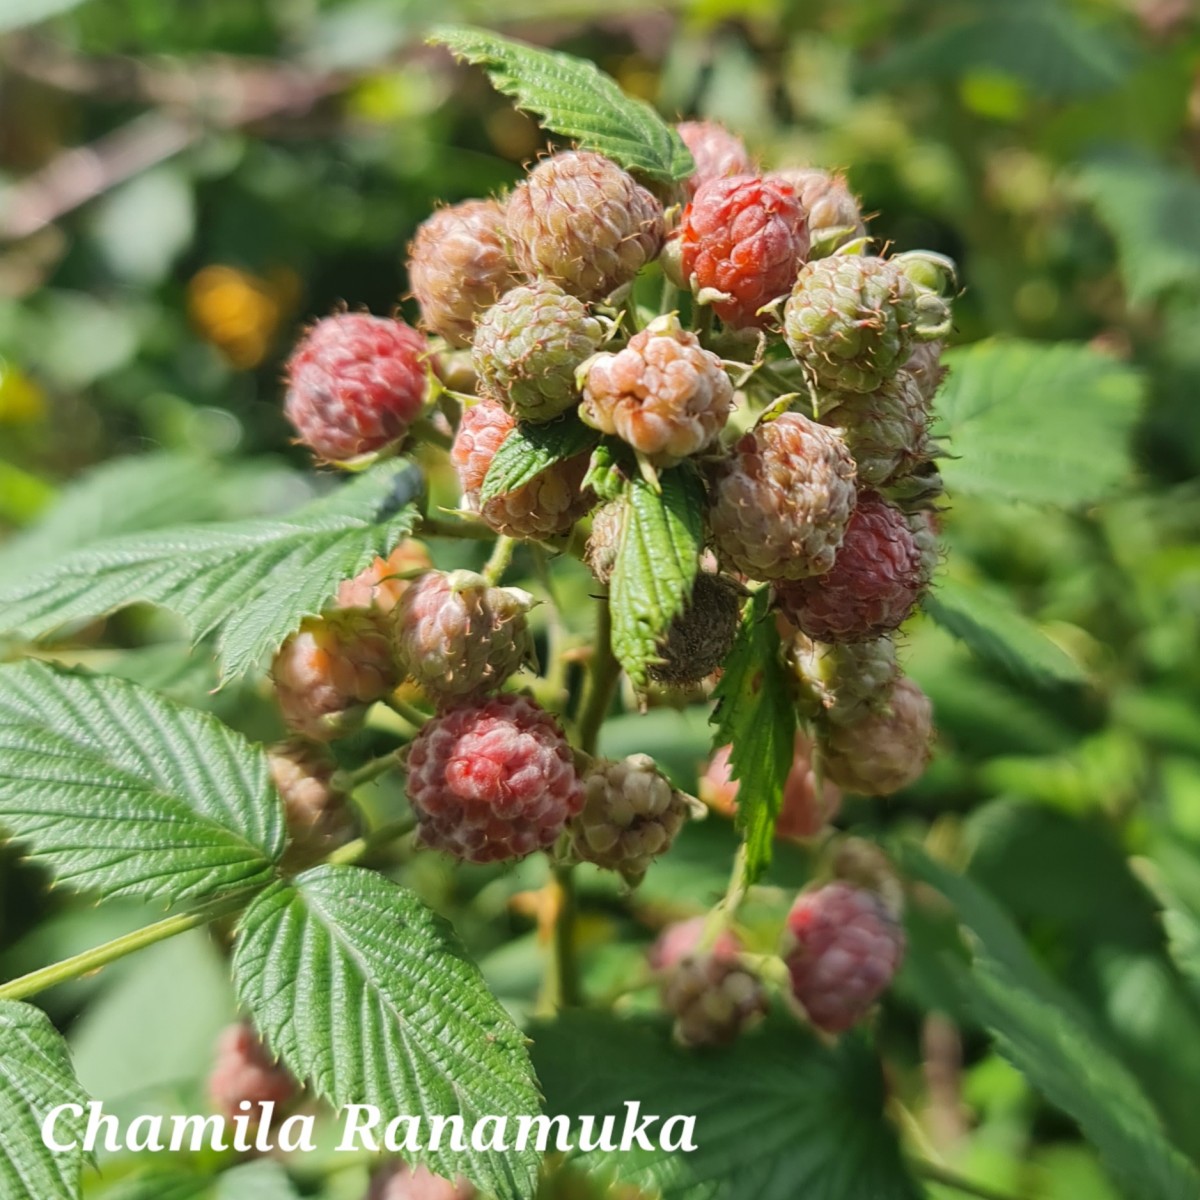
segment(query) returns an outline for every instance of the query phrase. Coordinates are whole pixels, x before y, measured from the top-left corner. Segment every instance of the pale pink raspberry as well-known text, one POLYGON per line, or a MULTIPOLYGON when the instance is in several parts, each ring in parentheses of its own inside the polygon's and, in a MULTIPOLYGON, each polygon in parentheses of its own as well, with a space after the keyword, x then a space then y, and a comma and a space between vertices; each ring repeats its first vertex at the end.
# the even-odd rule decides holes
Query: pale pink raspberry
POLYGON ((565 151, 542 160, 513 192, 507 204, 506 227, 516 262, 530 279, 546 278, 583 300, 599 300, 633 279, 639 270, 658 255, 664 235, 663 209, 654 196, 608 158, 589 151, 565 151))
POLYGON ((248 1022, 241 1021, 227 1027, 221 1034, 217 1044, 214 1064, 206 1084, 214 1110, 229 1118, 248 1114, 254 1124, 262 1117, 261 1106, 270 1103, 281 1109, 291 1104, 299 1092, 298 1085, 288 1071, 271 1056, 248 1022), (249 1110, 242 1108, 243 1101, 250 1106, 249 1110))
POLYGON ((893 980, 903 957, 906 942, 901 926, 877 893, 840 882, 835 882, 799 896, 788 917, 782 955, 790 973, 792 994, 814 1026, 830 1033, 841 1033, 861 1021, 893 980))
POLYGON ((556 720, 530 699, 512 694, 453 707, 427 723, 410 746, 407 758, 409 799, 417 817, 420 843, 466 861, 481 863, 518 859, 553 845, 568 823, 583 808, 584 792, 570 746, 556 720))
POLYGON ((366 1200, 475 1200, 477 1191, 464 1179, 453 1182, 432 1173, 424 1166, 411 1167, 403 1163, 395 1163, 380 1169, 373 1175, 366 1200))
POLYGON ((365 706, 384 697, 399 681, 390 640, 376 612, 359 609, 336 609, 316 617, 305 618, 297 632, 288 638, 275 657, 271 672, 284 722, 295 732, 318 741, 328 741, 346 732, 365 706))
POLYGON ((451 459, 459 476, 466 506, 479 513, 485 522, 498 533, 518 538, 545 539, 567 532, 578 518, 586 514, 593 500, 590 491, 581 487, 590 459, 586 452, 553 465, 522 486, 480 503, 480 491, 496 453, 516 424, 515 419, 495 400, 483 399, 465 410, 451 449, 451 459))
POLYGON ((337 592, 336 603, 338 608, 373 608, 384 614, 392 611, 407 588, 413 573, 429 569, 432 565, 427 549, 421 542, 406 538, 398 544, 386 558, 377 556, 370 565, 354 577, 341 583, 337 592))
POLYGON ((657 465, 668 466, 709 446, 727 422, 733 399, 733 387, 718 356, 704 349, 696 335, 683 329, 672 314, 658 318, 630 340, 619 352, 597 354, 586 365, 580 415, 585 422, 604 433, 615 434, 657 465))
POLYGON ((326 746, 300 738, 292 738, 268 748, 267 757, 272 779, 283 802, 290 844, 287 858, 290 865, 301 865, 316 861, 354 837, 355 823, 348 796, 333 782, 338 765, 326 746))
POLYGON ((709 522, 718 553, 730 566, 754 580, 798 579, 830 569, 857 500, 854 461, 838 435, 798 413, 785 413, 775 420, 762 423, 739 440, 714 472, 710 496, 709 522))
POLYGON ((690 200, 702 184, 735 175, 754 174, 754 164, 742 140, 717 122, 701 120, 680 122, 675 128, 692 154, 696 168, 684 183, 684 193, 690 200))
POLYGON ((422 335, 401 321, 376 317, 363 313, 341 313, 322 319, 309 329, 294 350, 287 364, 286 415, 298 431, 299 440, 325 461, 342 462, 382 450, 402 438, 421 411, 427 390, 427 345, 422 335))
POLYGON ((924 772, 932 753, 933 727, 931 701, 911 679, 901 678, 894 688, 887 704, 853 722, 829 726, 821 736, 822 762, 827 776, 845 790, 864 795, 891 795, 916 782, 924 772))
POLYGON ((929 581, 925 562, 905 515, 875 492, 862 492, 831 569, 821 575, 776 586, 777 601, 788 620, 809 637, 828 642, 856 642, 873 640, 898 628, 912 613, 929 581))
POLYGON ((866 232, 859 203, 848 187, 844 176, 814 167, 780 169, 766 177, 787 183, 794 189, 806 214, 810 238, 814 249, 828 255, 847 242, 864 237, 866 232))
POLYGON ((470 200, 437 211, 419 226, 411 246, 408 268, 410 287, 419 304, 424 325, 455 347, 466 347, 471 341, 476 317, 517 282, 515 268, 507 253, 504 234, 505 208, 495 200, 470 200))

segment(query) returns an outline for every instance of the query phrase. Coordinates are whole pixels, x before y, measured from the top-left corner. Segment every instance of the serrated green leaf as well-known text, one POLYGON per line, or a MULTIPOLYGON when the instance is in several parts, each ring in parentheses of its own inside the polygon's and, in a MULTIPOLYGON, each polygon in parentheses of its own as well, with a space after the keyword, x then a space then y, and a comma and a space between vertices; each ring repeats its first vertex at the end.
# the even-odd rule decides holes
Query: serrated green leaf
POLYGON ((583 148, 599 152, 622 166, 665 181, 683 180, 695 169, 693 159, 677 132, 664 122, 646 102, 625 95, 614 80, 591 63, 566 54, 542 50, 475 28, 441 28, 430 34, 429 42, 446 46, 455 57, 484 67, 497 90, 515 99, 518 107, 534 114, 545 128, 575 141, 583 148))
POLYGON ((966 981, 968 1001, 977 1017, 992 1033, 998 1049, 1050 1102, 1071 1116, 1097 1150, 1108 1173, 1129 1196, 1144 1200, 1191 1200, 1200 1193, 1200 1173, 1167 1138, 1160 1118, 1133 1075, 1111 1051, 1085 1011, 1039 966, 1005 912, 977 884, 942 867, 911 846, 902 854, 906 868, 953 902, 975 952, 975 963, 966 981))
POLYGON ((125 895, 179 901, 210 897, 219 891, 267 883, 284 846, 283 809, 271 783, 264 753, 214 718, 183 707, 123 680, 77 674, 38 661, 0 668, 0 823, 66 884, 112 896, 125 895))
POLYGON ((960 640, 983 662, 1023 685, 1037 687, 1086 683, 1086 676, 1081 667, 1018 609, 1007 594, 997 589, 956 577, 942 578, 923 601, 923 608, 936 623, 960 640))
MULTIPOLYGON (((82 1148, 60 1154, 52 1152, 42 1141, 42 1125, 51 1110, 61 1104, 87 1105, 88 1098, 76 1080, 65 1042, 46 1016, 32 1005, 0 1000, 0 1141, 0 1193, 8 1200, 71 1200, 81 1195, 81 1178, 84 1156, 82 1148)), ((55 1134, 61 1143, 74 1141, 81 1147, 86 1118, 64 1114, 56 1121, 55 1134)))
POLYGON ((1095 502, 1116 491, 1131 476, 1130 435, 1138 416, 1144 386, 1137 372, 1082 345, 1037 343, 1015 340, 993 340, 950 351, 943 358, 950 371, 935 401, 940 419, 934 433, 948 439, 951 457, 941 461, 941 472, 949 493, 1074 507, 1095 502))
MULTIPOLYGON (((309 1080, 316 1092, 339 1108, 352 1103, 377 1105, 388 1115, 461 1115, 468 1131, 484 1115, 515 1117, 539 1112, 539 1098, 523 1037, 491 994, 447 923, 406 890, 374 873, 356 868, 323 866, 267 891, 252 904, 240 922, 233 960, 235 987, 268 1043, 299 1077, 309 1080)), ((451 1179, 460 1174, 500 1200, 529 1200, 535 1189, 539 1159, 534 1151, 455 1150, 444 1143, 426 1155, 430 1169, 451 1179)))
MULTIPOLYGON (((884 1087, 878 1061, 862 1038, 845 1037, 828 1047, 794 1024, 774 1023, 739 1040, 734 1047, 699 1054, 673 1046, 666 1025, 591 1013, 567 1013, 532 1030, 534 1059, 551 1114, 616 1116, 614 1138, 620 1142, 629 1100, 640 1102, 642 1116, 695 1115, 695 1150, 686 1153, 659 1150, 595 1151, 577 1156, 584 1169, 678 1200, 795 1200, 800 1196, 834 1200, 914 1200, 919 1194, 903 1163, 895 1133, 883 1117, 884 1087)), ((650 1127, 649 1136, 656 1142, 662 1123, 650 1127)))
POLYGON ((1195 293, 1200 275, 1200 181, 1194 172, 1132 156, 1098 159, 1082 166, 1075 183, 1115 239, 1123 281, 1131 303, 1140 306, 1179 288, 1195 293))
POLYGON ((1132 61, 1124 46, 1105 31, 1086 24, 1065 5, 1037 0, 1010 1, 1004 5, 990 6, 980 15, 949 21, 929 33, 899 42, 896 49, 866 74, 868 82, 877 87, 889 87, 915 80, 957 79, 972 72, 995 72, 1019 81, 1038 95, 1053 98, 1068 98, 1111 90, 1124 83, 1132 61))
POLYGON ((626 485, 623 501, 626 512, 610 584, 610 606, 612 617, 612 649, 635 687, 647 685, 647 667, 658 659, 658 646, 674 618, 683 611, 695 581, 703 539, 703 488, 697 476, 688 467, 677 467, 660 473, 658 493, 641 477, 632 478, 626 485))
POLYGON ((769 590, 763 587, 748 605, 716 692, 714 747, 730 744, 730 776, 739 782, 737 824, 745 839, 747 882, 755 882, 771 863, 775 825, 782 806, 784 785, 793 761, 797 716, 775 621, 769 609, 769 590))
POLYGON ((305 616, 318 612, 332 600, 339 582, 363 569, 375 555, 388 553, 413 528, 417 513, 413 504, 394 502, 396 492, 412 494, 415 468, 391 460, 285 519, 252 520, 184 527, 120 537, 78 551, 27 578, 0 589, 0 631, 36 639, 71 622, 94 619, 136 602, 158 603, 185 618, 196 641, 217 629, 223 678, 238 676, 251 668, 296 629, 305 616))
POLYGON ((556 463, 583 453, 598 441, 599 434, 585 425, 573 412, 553 421, 539 424, 521 422, 509 433, 492 459, 480 490, 480 502, 485 503, 495 497, 516 490, 556 463))

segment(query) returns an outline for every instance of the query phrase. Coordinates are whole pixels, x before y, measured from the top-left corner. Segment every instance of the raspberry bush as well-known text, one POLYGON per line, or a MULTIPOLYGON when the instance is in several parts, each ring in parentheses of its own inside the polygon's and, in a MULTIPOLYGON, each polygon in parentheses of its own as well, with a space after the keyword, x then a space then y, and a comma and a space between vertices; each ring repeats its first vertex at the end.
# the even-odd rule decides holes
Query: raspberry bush
MULTIPOLYGON (((478 127, 521 146, 522 172, 463 198, 476 159, 442 163, 447 202, 403 194, 406 292, 352 294, 295 334, 271 408, 276 443, 302 470, 196 476, 196 511, 179 513, 183 462, 146 467, 152 502, 123 502, 111 536, 90 538, 105 484, 87 483, 27 566, 10 580, 0 557, 0 826, 65 910, 9 959, 0 992, 0 1200, 239 1200, 243 1196, 387 1199, 893 1200, 1001 1190, 974 1182, 958 1146, 975 1120, 1004 1128, 1040 1093, 1079 1124, 1123 1194, 1168 1200, 1200 1194, 1200 1172, 1173 1142, 1188 1112, 1156 1109, 1141 1088, 1177 1069, 1151 1042, 1117 1038, 1124 1010, 1159 1005, 1183 1031, 1200 1030, 1185 983, 1200 926, 1181 900, 1169 914, 1180 967, 1168 961, 1146 886, 1095 829, 1119 895, 1093 922, 1118 929, 1107 958, 1069 944, 1069 992, 982 885, 1003 891, 1043 945, 1092 921, 1077 906, 1037 907, 1071 862, 1064 824, 1127 815, 1134 790, 1159 773, 1188 789, 1189 715, 1123 684, 1111 705, 1161 738, 1163 761, 1096 740, 1095 760, 1029 762, 1012 743, 1060 744, 1036 698, 1119 671, 1070 615, 1086 591, 1116 622, 1175 561, 1166 551, 1128 588, 1095 569, 1060 592, 1042 631, 984 574, 1011 525, 1057 521, 1052 549, 1010 564, 1011 592, 1036 590, 1052 559, 1106 534, 1092 514, 1118 471, 1079 431, 1042 414, 1049 393, 1085 390, 1092 424, 1112 423, 1133 376, 1092 350, 974 341, 981 320, 942 249, 899 249, 922 224, 873 213, 851 186, 881 175, 874 160, 834 170, 735 132, 708 118, 669 123, 586 62, 474 30, 442 30, 430 40, 479 67, 546 131, 497 108, 478 127), (163 1060, 144 1094, 246 1122, 252 1144, 164 1158, 150 1148, 53 1155, 37 1132, 54 1104, 83 1104, 112 1031, 112 996, 143 1004, 122 1058, 163 1060), (394 1131, 336 1167, 256 1140, 285 1117, 311 1118, 328 1144, 340 1116, 374 1106, 390 1117, 458 1119, 466 1135, 425 1143, 394 1131), (693 1114, 695 1148, 518 1143, 486 1127, 555 1118, 623 1122, 632 1101, 648 1112, 693 1114), (155 1025, 195 991, 222 1017, 207 1034, 155 1025), (180 1084, 162 1040, 204 1043, 204 1070, 180 1084), (997 844, 1036 863, 1038 887, 1020 894, 997 844), (1092 1025, 1078 1015, 1109 975, 1128 981, 1092 1025), (1001 1114, 969 1111, 991 1071, 1008 1090, 1001 1114), (1064 449, 1070 471, 1045 462, 1047 429, 1064 449), (978 772, 972 737, 997 748, 978 772), (973 814, 981 786, 1004 798, 973 814), (101 969, 144 949, 123 975, 101 969), (1130 787, 1095 796, 1121 770, 1130 787)), ((205 330, 270 293, 220 274, 196 289, 205 330)), ((418 102, 380 80, 362 82, 347 113, 418 102)), ((1017 101, 980 74, 963 99, 996 115, 1017 101)), ((990 186, 1035 190, 1041 176, 1015 160, 990 186)), ((1158 668, 1183 653, 1184 638, 1163 633, 1145 653, 1158 668)), ((816 66, 798 51, 788 102, 820 109, 798 78, 816 66)), ((395 218, 346 201, 345 226, 395 218)), ((1102 706, 1089 697, 1075 715, 1093 733, 1102 706)), ((1086 1168, 1071 1195, 1104 1197, 1086 1168)), ((14 394, 0 362, 0 424, 14 394)), ((908 172, 938 166, 913 145, 908 172)), ((455 70, 432 49, 420 70, 455 70)), ((1040 303, 1036 279, 1013 302, 1040 303)))

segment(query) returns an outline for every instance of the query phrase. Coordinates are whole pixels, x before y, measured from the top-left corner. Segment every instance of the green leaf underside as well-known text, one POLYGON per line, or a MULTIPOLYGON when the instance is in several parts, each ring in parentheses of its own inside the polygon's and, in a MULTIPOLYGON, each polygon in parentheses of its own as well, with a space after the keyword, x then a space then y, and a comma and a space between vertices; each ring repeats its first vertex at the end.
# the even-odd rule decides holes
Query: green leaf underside
POLYGON ((961 641, 984 663, 999 670, 1020 684, 1037 687, 1085 683, 1087 677, 1078 664, 1017 609, 1009 597, 997 589, 951 577, 940 580, 923 602, 923 608, 936 623, 961 641))
POLYGON ((140 601, 161 605, 185 618, 196 641, 219 628, 218 645, 223 677, 237 676, 256 666, 265 654, 277 648, 307 615, 319 612, 334 598, 338 584, 365 567, 377 555, 386 554, 413 528, 418 512, 410 503, 380 517, 408 465, 391 460, 285 519, 251 520, 184 527, 115 538, 74 553, 27 578, 0 589, 0 630, 33 640, 70 623, 94 619, 140 601))
MULTIPOLYGON (((448 924, 407 891, 372 872, 355 868, 322 866, 264 892, 241 919, 233 960, 235 986, 242 1002, 269 1043, 295 1073, 338 1108, 351 1103, 375 1104, 389 1117, 405 1114, 423 1117, 422 1136, 428 1135, 428 1116, 460 1114, 468 1131, 484 1115, 515 1117, 540 1112, 539 1096, 523 1037, 489 991, 448 924)), ((426 1152, 429 1168, 451 1179, 460 1174, 500 1200, 529 1200, 535 1189, 539 1156, 534 1151, 452 1150, 444 1138, 441 1150, 426 1152)))
POLYGON ((793 698, 782 656, 778 631, 769 607, 768 589, 762 588, 754 597, 743 617, 736 640, 715 693, 716 700, 714 746, 731 745, 730 763, 731 777, 739 782, 737 824, 745 839, 747 882, 754 883, 771 864, 775 826, 782 806, 784 784, 792 763, 797 720, 793 698))
POLYGON ((940 419, 934 433, 948 438, 949 457, 939 463, 949 493, 1072 507, 1102 500, 1126 483, 1131 471, 1129 436, 1138 417, 1144 387, 1138 372, 1081 345, 1036 343, 1014 340, 990 340, 947 352, 943 360, 951 370, 935 401, 940 419))
POLYGON ((113 1188, 103 1193, 103 1200, 295 1200, 299 1195, 282 1165, 265 1159, 235 1167, 214 1176, 178 1169, 154 1169, 122 1181, 113 1188))
POLYGON ((60 882, 104 895, 185 901, 210 897, 221 891, 267 883, 283 848, 285 836, 281 804, 271 783, 264 753, 215 718, 179 705, 124 680, 75 673, 40 662, 28 661, 0 669, 0 824, 54 870, 60 882))
POLYGON ((493 457, 480 490, 480 502, 485 503, 498 496, 514 491, 528 483, 554 464, 573 457, 590 448, 598 439, 598 434, 572 413, 551 422, 540 424, 521 422, 509 433, 493 457))
POLYGON ((479 29, 446 27, 435 30, 427 40, 447 47, 456 58, 484 67, 497 90, 515 99, 517 107, 535 115, 543 127, 607 157, 624 167, 667 182, 684 179, 695 169, 693 159, 677 132, 659 117, 648 104, 625 94, 614 80, 591 63, 565 54, 542 50, 479 29))
MULTIPOLYGON (((615 1137, 620 1140, 628 1101, 640 1101, 642 1115, 695 1115, 695 1152, 597 1150, 577 1154, 580 1166, 648 1190, 661 1189, 665 1200, 791 1200, 801 1196, 832 1200, 914 1200, 919 1194, 903 1164, 896 1137, 883 1115, 884 1088, 878 1062, 862 1038, 849 1036, 828 1047, 792 1023, 771 1023, 724 1050, 688 1051, 673 1046, 666 1025, 590 1013, 567 1013, 532 1030, 534 1060, 547 1095, 547 1112, 572 1116, 616 1114, 615 1137)), ((655 1143, 661 1123, 649 1129, 655 1143)))
MULTIPOLYGON (((71 1102, 85 1107, 88 1101, 72 1070, 67 1045, 46 1016, 32 1005, 0 1000, 0 1154, 0 1194, 7 1200, 64 1200, 80 1196, 83 1150, 55 1154, 42 1141, 42 1124, 50 1109, 71 1102)), ((63 1115, 54 1129, 59 1140, 81 1142, 86 1118, 63 1115)))
POLYGON ((647 666, 659 660, 658 645, 675 617, 682 612, 691 595, 703 542, 702 515, 704 498, 701 482, 689 467, 676 467, 660 473, 660 494, 639 476, 628 480, 624 495, 625 511, 619 546, 610 583, 610 605, 612 616, 612 650, 636 688, 647 686, 647 666))
POLYGON ((1146 1200, 1193 1200, 1200 1192, 1200 1173, 1168 1139, 1159 1117, 1134 1076, 1105 1044, 1087 1012, 1036 961, 1006 913, 975 883, 944 868, 913 847, 904 848, 904 869, 939 891, 953 903, 975 951, 975 963, 966 984, 970 1007, 995 1038, 998 1050, 1053 1104, 1072 1117, 1097 1151, 1107 1171, 1128 1196, 1146 1200))

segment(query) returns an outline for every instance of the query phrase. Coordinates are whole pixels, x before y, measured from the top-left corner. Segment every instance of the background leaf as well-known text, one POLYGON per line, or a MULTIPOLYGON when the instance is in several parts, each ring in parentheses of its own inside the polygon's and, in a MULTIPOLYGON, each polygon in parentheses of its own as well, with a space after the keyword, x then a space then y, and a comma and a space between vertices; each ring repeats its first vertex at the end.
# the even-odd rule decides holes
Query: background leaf
POLYGON ((625 518, 610 585, 610 605, 612 616, 612 648, 635 687, 644 687, 647 681, 647 666, 658 659, 657 647, 674 617, 684 610, 697 572, 703 541, 703 489, 697 476, 685 466, 661 472, 659 494, 641 477, 630 478, 624 491, 625 518))
POLYGON ((218 891, 266 883, 285 843, 282 806, 270 781, 264 753, 211 716, 182 707, 123 680, 75 674, 37 661, 0 668, 0 822, 38 858, 53 868, 61 882, 108 896, 130 895, 179 902, 213 896, 218 891))
MULTIPOLYGON (((522 1036, 486 987, 448 925, 406 890, 367 870, 324 866, 269 890, 255 901, 240 921, 234 957, 234 977, 239 996, 268 1042, 296 1074, 339 1108, 351 1103, 375 1104, 387 1115, 461 1115, 468 1130, 484 1115, 535 1114, 540 1102, 522 1036)), ((430 1169, 449 1178, 461 1174, 501 1200, 528 1200, 535 1188, 538 1158, 535 1152, 454 1151, 446 1145, 427 1154, 430 1169)))
MULTIPOLYGON (((32 1005, 0 1000, 0 1129, 0 1187, 6 1200, 72 1200, 80 1195, 83 1149, 61 1154, 53 1153, 42 1141, 42 1123, 51 1109, 66 1102, 86 1106, 88 1098, 76 1080, 64 1041, 46 1016, 32 1005)), ((86 1121, 84 1117, 76 1119, 64 1114, 55 1127, 60 1141, 81 1141, 86 1121)))
POLYGON ((782 658, 779 632, 769 608, 769 589, 763 587, 747 608, 716 692, 714 747, 731 743, 730 768, 732 777, 739 782, 737 821, 746 842, 746 869, 749 882, 757 880, 771 863, 775 825, 781 809, 785 782, 792 763, 797 720, 794 698, 782 658))
POLYGON ((507 436, 492 459, 480 491, 480 502, 485 503, 496 496, 516 490, 556 463, 582 453, 597 441, 599 435, 585 424, 572 412, 556 420, 545 423, 520 422, 507 436))
POLYGON ((484 67, 498 90, 516 99, 518 107, 533 113, 545 128, 577 142, 582 148, 597 151, 622 166, 665 181, 684 179, 695 169, 690 153, 676 132, 661 119, 648 104, 625 94, 615 82, 591 63, 566 54, 541 50, 482 30, 445 28, 434 31, 428 40, 445 46, 458 58, 484 67))
POLYGON ((698 1053, 673 1046, 666 1023, 616 1019, 608 1014, 567 1013, 532 1030, 534 1060, 547 1097, 548 1114, 617 1114, 616 1135, 619 1140, 628 1101, 640 1101, 643 1114, 696 1116, 695 1152, 595 1151, 578 1157, 584 1167, 649 1190, 660 1189, 665 1200, 785 1200, 811 1196, 826 1200, 914 1200, 920 1194, 904 1168, 895 1134, 883 1117, 884 1087, 878 1061, 861 1037, 849 1036, 828 1047, 794 1024, 772 1023, 729 1048, 698 1053))
POLYGON ((1127 481, 1131 470, 1129 440, 1144 390, 1137 371, 1083 346, 1068 343, 1048 344, 998 339, 947 352, 942 359, 951 370, 935 401, 940 419, 934 433, 948 438, 952 457, 942 461, 941 469, 949 494, 973 495, 1051 505, 1080 506, 1106 497, 1127 481))
POLYGON ((978 582, 952 576, 940 578, 921 606, 935 622, 965 643, 979 659, 1024 685, 1038 687, 1084 683, 1086 677, 1080 666, 1020 611, 1006 593, 978 582))
POLYGON ((224 676, 237 676, 250 669, 297 628, 304 616, 319 612, 332 599, 340 581, 357 573, 378 554, 385 554, 412 529, 418 513, 410 502, 420 475, 403 461, 390 461, 285 519, 216 523, 116 538, 70 555, 26 579, 0 589, 0 630, 34 639, 74 621, 93 619, 139 601, 163 605, 186 619, 196 640, 220 628, 219 649, 224 676))

